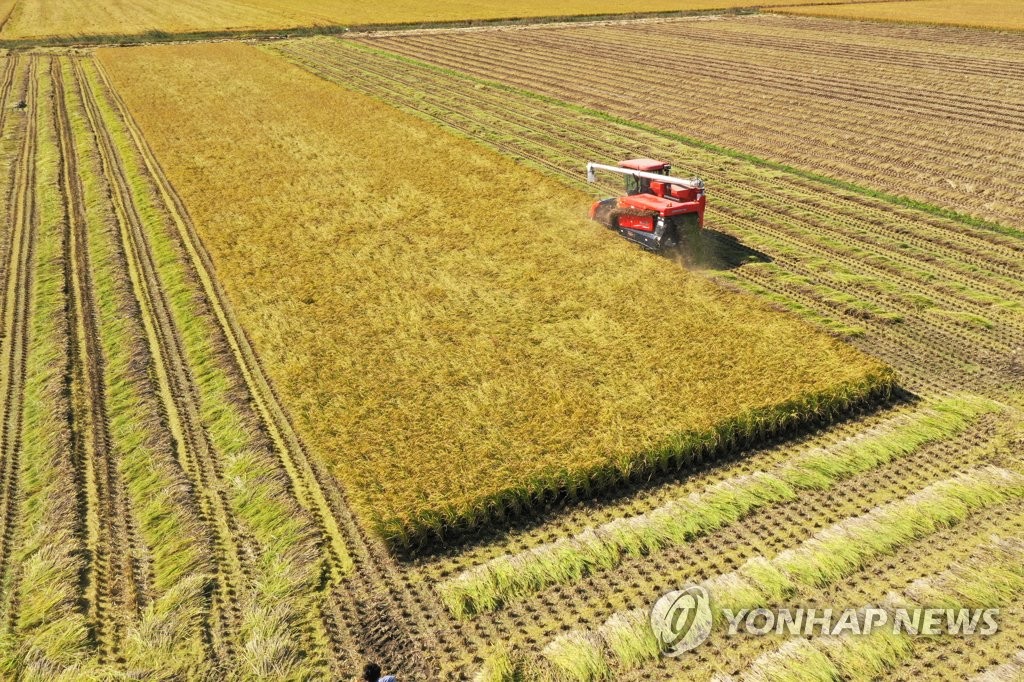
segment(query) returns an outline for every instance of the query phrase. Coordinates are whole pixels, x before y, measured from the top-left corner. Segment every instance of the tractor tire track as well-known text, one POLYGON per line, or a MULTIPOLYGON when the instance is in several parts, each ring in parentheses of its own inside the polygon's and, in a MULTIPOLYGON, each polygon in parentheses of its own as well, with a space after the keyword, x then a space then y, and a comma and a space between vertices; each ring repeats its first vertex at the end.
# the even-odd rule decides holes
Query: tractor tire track
POLYGON ((58 59, 51 62, 59 150, 62 163, 60 175, 65 208, 66 280, 70 285, 68 326, 73 332, 71 338, 72 370, 71 374, 72 448, 80 469, 85 492, 86 532, 90 571, 86 597, 102 664, 117 657, 118 643, 123 640, 126 618, 131 618, 146 605, 148 590, 148 569, 131 508, 111 447, 106 407, 103 354, 101 350, 88 249, 85 204, 64 93, 63 75, 58 59))
MULTIPOLYGON (((17 55, 6 57, 3 76, 0 82, 0 136, 5 134, 8 120, 9 100, 10 93, 14 85, 15 75, 20 61, 17 55)), ((9 270, 12 264, 10 259, 12 244, 12 236, 13 224, 9 219, 0 229, 0 273, 0 282, 6 282, 9 270)), ((10 202, 15 195, 13 186, 5 189, 6 195, 5 199, 8 213, 11 211, 10 202)), ((3 317, 7 302, 5 297, 0 297, 0 320, 3 317)))
MULTIPOLYGON (((0 400, 3 411, 0 426, 0 565, 0 584, 7 586, 10 582, 12 545, 18 530, 18 511, 23 401, 23 391, 27 366, 33 286, 35 241, 38 224, 36 197, 37 112, 39 91, 36 57, 30 57, 27 64, 26 117, 20 153, 15 167, 9 218, 11 229, 10 263, 2 293, 4 304, 0 326, 0 400)), ((12 630, 17 619, 17 602, 14 590, 8 589, 3 597, 7 605, 5 629, 12 630)))
POLYGON ((90 130, 99 149, 103 173, 109 185, 134 295, 141 311, 167 425, 172 434, 179 462, 189 478, 201 510, 201 520, 208 524, 214 545, 214 559, 217 569, 212 597, 213 619, 212 637, 218 663, 225 665, 238 655, 237 644, 241 615, 238 597, 248 578, 247 564, 251 561, 250 553, 240 540, 241 534, 230 511, 219 466, 202 425, 198 403, 190 377, 183 349, 163 292, 142 222, 135 205, 130 186, 109 131, 104 126, 97 102, 78 59, 73 57, 72 61, 78 90, 84 106, 90 130))

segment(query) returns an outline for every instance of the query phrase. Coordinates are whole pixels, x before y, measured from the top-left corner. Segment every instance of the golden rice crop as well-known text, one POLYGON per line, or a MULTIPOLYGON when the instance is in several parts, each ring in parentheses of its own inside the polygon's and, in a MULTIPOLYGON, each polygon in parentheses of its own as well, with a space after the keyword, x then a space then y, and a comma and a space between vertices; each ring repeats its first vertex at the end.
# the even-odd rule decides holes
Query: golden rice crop
POLYGON ((743 443, 811 418, 822 419, 891 386, 892 375, 876 361, 747 296, 727 292, 663 259, 643 252, 585 218, 587 197, 519 164, 370 98, 338 88, 256 48, 228 43, 100 50, 99 57, 188 205, 230 297, 305 440, 347 486, 354 507, 373 530, 397 545, 447 530, 476 526, 559 493, 585 495, 627 477, 640 476, 725 445, 743 443))
POLYGON ((845 4, 832 6, 815 6, 788 8, 780 11, 791 13, 826 17, 961 26, 1016 30, 1024 30, 1024 4, 1017 0, 911 0, 898 2, 880 2, 845 4))
MULTIPOLYGON (((133 35, 157 32, 174 34, 199 32, 244 31, 339 25, 362 25, 592 15, 649 12, 697 11, 751 6, 750 0, 564 0, 554 3, 538 0, 487 1, 471 0, 399 0, 387 3, 362 2, 354 0, 177 0, 172 3, 155 0, 137 0, 129 3, 116 0, 64 0, 57 2, 42 0, 0 1, 0 20, 9 13, 11 18, 0 31, 0 39, 133 35)), ((764 6, 783 6, 803 2, 807 0, 765 0, 764 6)))

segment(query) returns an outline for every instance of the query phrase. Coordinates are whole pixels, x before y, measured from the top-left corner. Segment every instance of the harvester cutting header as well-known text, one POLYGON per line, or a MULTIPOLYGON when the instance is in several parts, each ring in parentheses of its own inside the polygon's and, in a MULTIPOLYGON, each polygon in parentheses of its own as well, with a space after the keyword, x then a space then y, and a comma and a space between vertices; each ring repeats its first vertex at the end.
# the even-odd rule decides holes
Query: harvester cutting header
POLYGON ((595 202, 590 211, 590 217, 618 232, 625 238, 653 251, 657 251, 678 245, 702 228, 706 203, 703 180, 696 178, 677 178, 670 175, 671 167, 668 163, 651 159, 633 159, 620 162, 617 166, 587 163, 587 182, 596 182, 596 171, 610 172, 624 175, 626 195, 595 202))

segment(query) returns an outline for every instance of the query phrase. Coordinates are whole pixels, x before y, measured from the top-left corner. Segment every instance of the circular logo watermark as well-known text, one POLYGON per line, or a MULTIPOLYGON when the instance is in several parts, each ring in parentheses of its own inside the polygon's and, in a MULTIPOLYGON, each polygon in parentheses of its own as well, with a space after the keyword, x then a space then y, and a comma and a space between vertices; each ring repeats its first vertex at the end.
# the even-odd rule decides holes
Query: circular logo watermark
POLYGON ((675 657, 695 648, 707 639, 712 627, 712 614, 709 592, 699 585, 689 585, 682 589, 670 592, 662 596, 653 607, 650 616, 650 623, 664 655, 670 657, 675 657))

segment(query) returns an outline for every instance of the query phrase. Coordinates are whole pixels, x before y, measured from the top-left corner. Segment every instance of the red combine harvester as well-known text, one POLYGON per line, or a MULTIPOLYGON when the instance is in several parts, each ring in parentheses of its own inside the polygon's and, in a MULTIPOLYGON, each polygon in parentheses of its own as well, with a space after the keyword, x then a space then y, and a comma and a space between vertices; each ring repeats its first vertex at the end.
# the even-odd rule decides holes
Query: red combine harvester
POLYGON ((587 182, 596 182, 596 170, 624 174, 626 195, 596 202, 590 210, 590 217, 616 231, 626 238, 652 251, 659 251, 681 243, 702 228, 706 201, 703 181, 698 178, 683 179, 672 177, 670 164, 652 159, 633 159, 620 162, 617 166, 587 163, 587 182))

